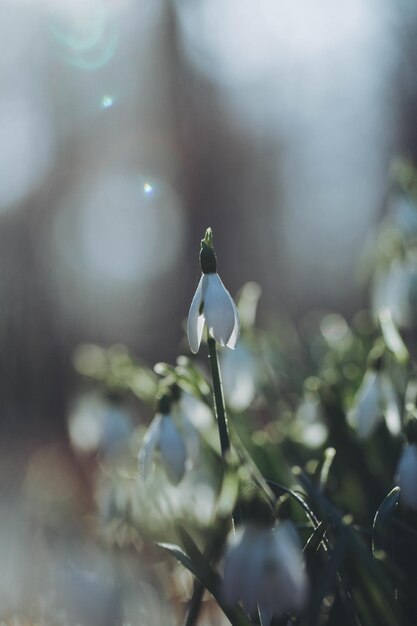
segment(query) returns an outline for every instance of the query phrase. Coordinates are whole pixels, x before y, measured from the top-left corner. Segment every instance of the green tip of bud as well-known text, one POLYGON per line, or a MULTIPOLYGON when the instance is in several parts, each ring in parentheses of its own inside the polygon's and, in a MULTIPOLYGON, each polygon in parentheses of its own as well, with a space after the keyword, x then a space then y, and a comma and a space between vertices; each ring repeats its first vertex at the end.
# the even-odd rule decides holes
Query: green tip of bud
POLYGON ((207 247, 213 248, 213 233, 211 227, 208 227, 206 230, 205 235, 201 242, 202 247, 205 246, 209 246, 207 247))
POLYGON ((201 241, 200 257, 200 261, 201 269, 204 274, 216 273, 217 269, 217 262, 216 257, 213 246, 213 235, 212 230, 209 226, 206 231, 204 238, 201 241))

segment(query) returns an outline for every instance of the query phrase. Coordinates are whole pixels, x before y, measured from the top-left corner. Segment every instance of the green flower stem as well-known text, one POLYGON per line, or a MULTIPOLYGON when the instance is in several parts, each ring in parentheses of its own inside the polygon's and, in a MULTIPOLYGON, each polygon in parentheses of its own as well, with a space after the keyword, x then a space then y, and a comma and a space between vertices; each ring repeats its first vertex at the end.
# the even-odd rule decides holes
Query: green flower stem
MULTIPOLYGON (((216 342, 214 338, 208 337, 207 339, 210 367, 212 379, 215 410, 218 426, 222 458, 225 469, 227 462, 227 456, 231 448, 222 385, 221 376, 217 353, 216 342)), ((185 620, 184 626, 194 626, 197 622, 200 611, 205 588, 199 581, 195 581, 193 593, 189 606, 189 610, 185 620)), ((213 547, 209 546, 204 555, 209 563, 218 556, 213 551, 213 547)), ((239 507, 233 514, 232 522, 234 527, 241 519, 239 507)))
POLYGON ((220 370, 218 360, 216 342, 214 338, 208 337, 207 341, 209 354, 209 359, 213 385, 213 390, 215 405, 215 411, 218 425, 221 449, 221 451, 224 463, 226 462, 226 457, 230 449, 230 440, 228 431, 227 420, 224 402, 220 370))
POLYGON ((199 581, 195 579, 192 597, 190 601, 188 612, 183 626, 194 626, 197 622, 200 613, 202 600, 204 595, 205 589, 204 585, 199 581))

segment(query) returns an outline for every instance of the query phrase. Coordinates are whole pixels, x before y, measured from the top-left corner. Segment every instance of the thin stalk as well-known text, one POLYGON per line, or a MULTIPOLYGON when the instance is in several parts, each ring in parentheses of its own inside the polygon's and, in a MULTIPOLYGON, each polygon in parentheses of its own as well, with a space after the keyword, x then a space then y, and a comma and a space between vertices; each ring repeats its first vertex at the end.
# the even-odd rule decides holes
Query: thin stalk
POLYGON ((230 440, 228 430, 226 413, 225 408, 221 377, 217 353, 216 342, 214 338, 208 337, 207 341, 209 354, 209 360, 213 386, 213 391, 215 406, 215 410, 218 426, 220 441, 222 457, 225 465, 227 455, 230 449, 230 440))
MULTIPOLYGON (((215 411, 218 426, 223 468, 226 469, 227 463, 227 456, 231 447, 228 429, 226 412, 223 393, 220 369, 217 352, 216 342, 214 338, 208 336, 207 340, 210 368, 212 380, 215 411)), ((200 611, 205 588, 198 580, 194 585, 193 594, 189 605, 189 609, 183 626, 194 626, 197 622, 200 611)), ((234 528, 241 520, 241 515, 238 507, 233 514, 232 520, 234 528)), ((209 563, 213 559, 212 546, 206 551, 205 555, 209 563)))
POLYGON ((197 622, 200 613, 202 601, 204 595, 205 589, 204 585, 199 581, 195 579, 192 597, 190 601, 189 607, 184 626, 194 626, 197 622))

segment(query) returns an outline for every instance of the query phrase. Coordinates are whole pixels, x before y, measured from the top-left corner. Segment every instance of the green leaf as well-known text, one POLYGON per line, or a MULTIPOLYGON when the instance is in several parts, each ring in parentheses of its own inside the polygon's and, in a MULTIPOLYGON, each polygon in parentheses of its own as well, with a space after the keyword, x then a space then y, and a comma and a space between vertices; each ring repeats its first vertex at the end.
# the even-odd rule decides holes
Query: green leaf
POLYGON ((330 520, 322 520, 318 525, 310 536, 305 545, 303 549, 307 561, 311 560, 319 548, 319 547, 324 539, 326 533, 330 526, 330 520))
POLYGON ((172 556, 178 561, 187 569, 197 578, 199 579, 200 577, 190 558, 188 556, 180 547, 174 544, 167 543, 161 542, 157 542, 156 545, 157 545, 172 556))
POLYGON ((307 492, 315 505, 319 506, 322 511, 332 523, 338 533, 342 533, 342 537, 346 536, 348 544, 345 554, 345 561, 340 580, 341 587, 347 592, 346 597, 348 601, 346 606, 351 605, 355 613, 361 613, 365 607, 371 618, 362 620, 364 624, 378 624, 378 626, 389 626, 400 623, 398 613, 399 608, 393 593, 391 582, 386 576, 386 572, 380 567, 380 563, 373 559, 366 544, 352 526, 333 506, 324 494, 320 492, 316 486, 312 484, 309 477, 298 467, 294 472, 307 492), (360 581, 359 588, 364 601, 361 607, 357 601, 358 590, 354 588, 353 595, 350 591, 349 579, 344 576, 345 572, 349 573, 350 580, 360 581))
POLYGON ((395 511, 398 505, 400 494, 400 489, 398 486, 393 488, 389 494, 385 498, 378 509, 374 518, 372 534, 372 551, 374 558, 378 558, 379 554, 387 549, 389 541, 391 525, 395 511))
POLYGON ((221 593, 221 589, 222 579, 211 567, 190 536, 183 528, 177 525, 177 529, 186 548, 192 555, 191 559, 182 548, 174 544, 164 543, 157 543, 157 545, 169 553, 193 574, 197 579, 209 592, 215 599, 222 610, 233 626, 251 626, 251 623, 244 612, 239 606, 231 607, 224 603, 221 593))
POLYGON ((324 491, 326 487, 331 466, 333 462, 336 452, 335 448, 329 447, 324 451, 324 455, 320 471, 319 478, 319 482, 320 490, 324 491))

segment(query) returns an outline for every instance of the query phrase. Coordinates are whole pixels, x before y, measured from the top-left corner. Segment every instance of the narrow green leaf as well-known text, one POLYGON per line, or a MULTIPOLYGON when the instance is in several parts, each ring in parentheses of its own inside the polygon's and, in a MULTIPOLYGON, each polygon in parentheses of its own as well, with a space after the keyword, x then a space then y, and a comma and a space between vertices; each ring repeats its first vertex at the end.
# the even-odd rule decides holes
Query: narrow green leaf
POLYGON ((324 491, 326 487, 331 466, 333 462, 336 452, 335 448, 329 446, 324 452, 323 462, 321 466, 319 478, 319 482, 320 490, 324 491))
POLYGON ((391 525, 395 511, 398 505, 400 494, 400 489, 398 486, 393 488, 389 494, 385 498, 379 507, 374 518, 372 534, 372 551, 374 558, 377 558, 379 553, 386 550, 389 544, 389 538, 391 525))
POLYGON ((182 528, 177 526, 178 532, 180 532, 182 540, 187 544, 186 549, 190 551, 195 561, 194 561, 178 546, 174 544, 164 543, 157 543, 157 545, 166 551, 179 561, 185 567, 189 570, 209 592, 213 596, 220 607, 233 626, 252 626, 243 610, 239 606, 231 607, 224 603, 221 593, 221 587, 222 579, 210 566, 188 533, 182 528))
POLYGON ((198 573, 191 560, 185 552, 178 546, 174 544, 160 542, 155 543, 161 548, 167 552, 183 565, 187 569, 192 573, 195 577, 200 579, 199 573, 198 573))
POLYGON ((322 520, 318 525, 310 536, 305 545, 303 549, 307 561, 310 561, 313 557, 324 539, 324 537, 330 525, 330 520, 322 520))

